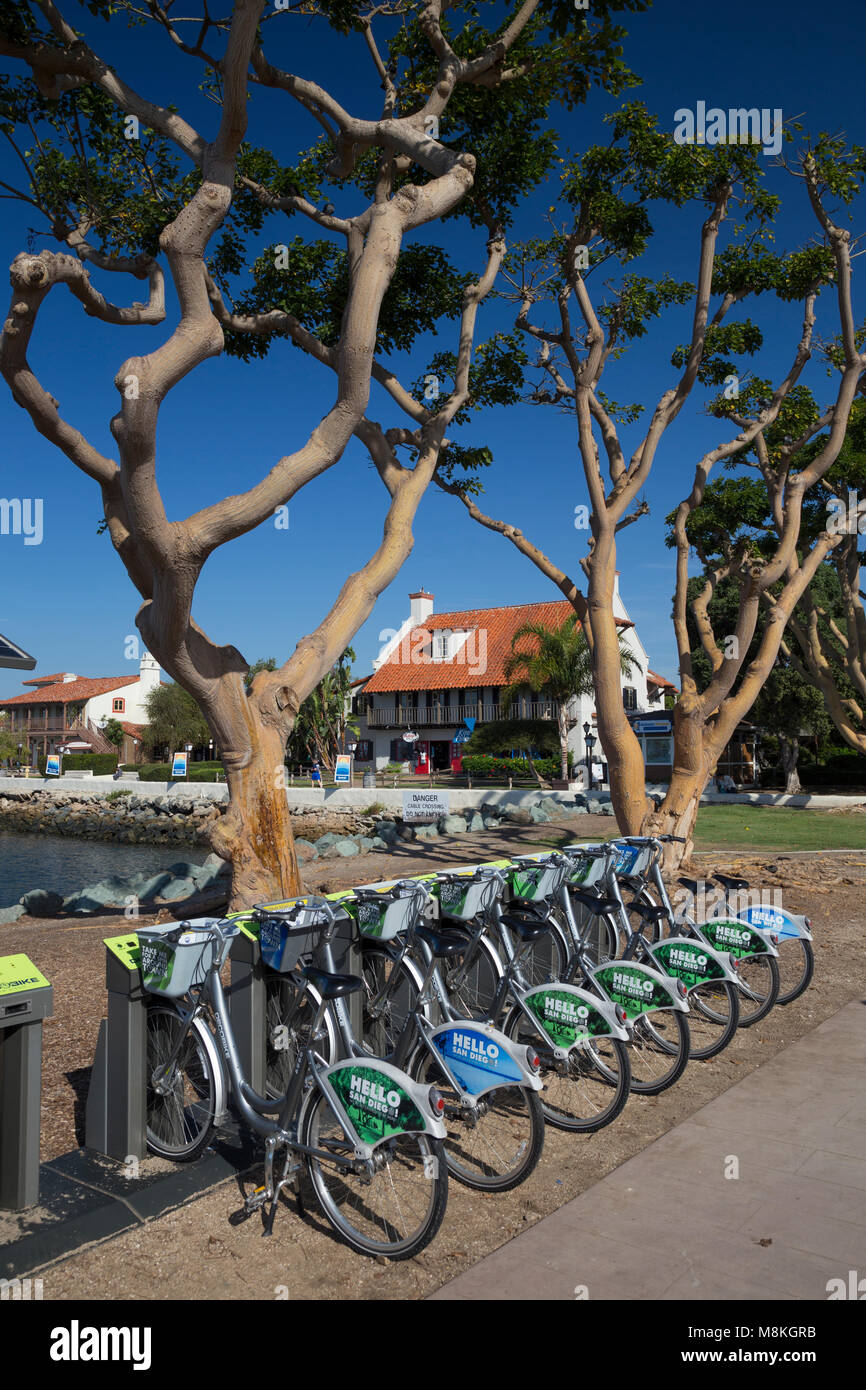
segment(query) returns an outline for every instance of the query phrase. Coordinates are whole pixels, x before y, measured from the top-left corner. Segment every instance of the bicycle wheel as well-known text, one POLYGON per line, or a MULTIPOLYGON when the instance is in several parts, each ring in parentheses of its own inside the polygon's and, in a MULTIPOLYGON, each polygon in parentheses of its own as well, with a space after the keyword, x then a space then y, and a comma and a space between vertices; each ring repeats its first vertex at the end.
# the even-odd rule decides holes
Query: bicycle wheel
POLYGON ((661 906, 655 893, 644 884, 627 899, 624 895, 624 904, 632 934, 639 933, 648 946, 657 944, 662 939, 662 924, 656 916, 649 921, 637 910, 638 905, 654 908, 661 906))
POLYGON ((779 957, 776 962, 780 978, 780 989, 775 1003, 779 1005, 789 1004, 803 994, 811 982, 814 971, 814 953, 812 943, 804 938, 782 939, 779 944, 779 957))
POLYGON ((541 1030, 531 1024, 521 1009, 514 1007, 503 1025, 503 1032, 516 1043, 532 1046, 539 1057, 544 1088, 541 1094, 545 1122, 557 1128, 575 1132, 590 1133, 607 1126, 620 1114, 628 1099, 631 1077, 629 1056, 624 1044, 617 1039, 601 1037, 571 1051, 563 1062, 554 1058, 552 1045, 541 1030))
POLYGON ((210 1052, 204 1042, 205 1026, 199 1019, 192 1024, 183 1040, 164 1092, 156 1089, 155 1080, 162 1082, 161 1075, 185 1025, 178 1011, 169 1005, 153 1003, 147 1008, 146 1027, 146 1143, 151 1152, 165 1158, 185 1162, 195 1160, 207 1145, 213 1131, 216 1106, 216 1078, 210 1052))
MULTIPOLYGON (((564 930, 552 910, 547 919, 550 930, 542 934, 530 943, 522 943, 514 933, 509 932, 515 954, 520 954, 520 969, 527 988, 564 980, 569 956, 568 941, 564 930)), ((501 930, 509 930, 504 924, 501 930)))
POLYGON ((455 1089, 435 1057, 422 1045, 416 1053, 409 1070, 411 1075, 422 1084, 435 1085, 445 1100, 444 1122, 448 1132, 445 1142, 445 1156, 450 1174, 469 1187, 487 1191, 507 1191, 521 1184, 535 1168, 542 1151, 544 1136, 544 1116, 539 1093, 520 1086, 503 1086, 480 1097, 474 1112, 461 1103, 462 1093, 455 1089))
MULTIPOLYGON (((362 1040, 375 1056, 386 1058, 393 1053, 407 1017, 417 1003, 423 978, 414 962, 407 958, 400 961, 382 944, 364 941, 362 945, 362 975, 365 987, 362 1040)), ((429 1013, 425 1005, 425 1016, 429 1013)))
MULTIPOLYGON (((266 1095, 270 1098, 286 1095, 297 1058, 298 1049, 310 1046, 314 1041, 311 1029, 321 1002, 321 995, 310 985, 304 992, 291 976, 269 973, 266 979, 266 1095)), ((330 1064, 337 1059, 337 1038, 330 1010, 324 1010, 315 1041, 315 1050, 330 1064)))
POLYGON ((456 1012, 468 1019, 489 1019, 503 970, 502 962, 494 945, 484 933, 477 940, 469 944, 465 953, 449 956, 440 963, 446 990, 452 1005, 456 1012))
MULTIPOLYGON (((573 909, 581 941, 582 953, 588 966, 595 966, 616 958, 620 952, 619 932, 615 923, 609 915, 590 914, 589 909, 576 902, 573 909), (591 917, 588 925, 586 920, 587 914, 591 917)), ((562 914, 564 909, 557 907, 557 913, 562 914)))
POLYGON ((688 997, 689 1006, 690 1060, 707 1060, 719 1054, 729 1043, 735 1034, 739 1023, 740 1013, 740 992, 737 986, 725 980, 714 980, 697 986, 690 991, 688 997))
POLYGON ((737 960, 734 967, 746 990, 740 990, 740 1027, 749 1028, 764 1018, 776 1002, 779 994, 780 982, 778 963, 775 957, 761 955, 737 960))
POLYGON ((337 1160, 353 1156, 353 1143, 321 1091, 306 1106, 302 1129, 302 1144, 319 1152, 305 1156, 307 1171, 322 1212, 335 1230, 356 1252, 398 1260, 408 1259, 425 1248, 439 1230, 446 1208, 448 1172, 442 1141, 425 1134, 399 1134, 379 1144, 374 1151, 372 1172, 359 1163, 357 1172, 337 1160))
POLYGON ((683 1073, 690 1056, 690 1030, 684 1014, 676 1010, 658 1010, 640 1016, 635 1020, 629 1048, 629 1057, 632 1073, 631 1088, 636 1094, 657 1095, 672 1086, 683 1073))

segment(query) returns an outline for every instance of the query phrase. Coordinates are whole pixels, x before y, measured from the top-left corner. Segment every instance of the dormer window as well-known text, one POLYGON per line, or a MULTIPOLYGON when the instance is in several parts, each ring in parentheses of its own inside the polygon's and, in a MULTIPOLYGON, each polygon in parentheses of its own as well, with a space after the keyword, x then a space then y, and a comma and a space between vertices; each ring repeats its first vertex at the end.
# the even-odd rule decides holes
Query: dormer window
POLYGON ((433 640, 433 660, 448 660, 450 657, 450 651, 451 633, 446 630, 434 633, 433 640))

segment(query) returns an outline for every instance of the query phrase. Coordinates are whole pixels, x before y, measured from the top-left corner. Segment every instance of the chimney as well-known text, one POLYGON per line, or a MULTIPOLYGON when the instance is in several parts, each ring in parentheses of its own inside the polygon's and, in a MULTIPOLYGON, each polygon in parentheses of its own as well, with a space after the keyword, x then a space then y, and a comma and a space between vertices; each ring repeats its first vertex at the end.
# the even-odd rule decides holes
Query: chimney
POLYGON ((410 604, 410 618, 412 626, 423 626, 433 613, 434 607, 434 595, 422 590, 409 594, 410 604))
POLYGON ((155 658, 144 649, 140 661, 139 681, 142 693, 159 686, 160 682, 160 667, 155 658))

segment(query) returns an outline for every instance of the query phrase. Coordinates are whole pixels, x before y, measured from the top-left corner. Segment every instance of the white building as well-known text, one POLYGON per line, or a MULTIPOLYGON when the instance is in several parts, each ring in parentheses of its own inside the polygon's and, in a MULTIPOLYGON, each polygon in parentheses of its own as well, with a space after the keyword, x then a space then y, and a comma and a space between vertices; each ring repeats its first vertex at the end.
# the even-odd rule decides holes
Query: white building
POLYGON ((136 742, 146 721, 145 700, 148 692, 160 684, 160 666, 146 650, 140 659, 138 675, 89 678, 70 672, 55 673, 23 682, 29 688, 25 693, 0 702, 0 712, 6 712, 8 731, 20 737, 22 763, 76 744, 76 751, 113 752, 100 733, 100 724, 113 718, 124 726, 125 740, 120 752, 121 761, 134 761, 136 742))
MULTIPOLYGON (((424 771, 459 766, 461 747, 477 724, 508 718, 556 720, 557 704, 535 693, 506 709, 500 702, 501 691, 509 683, 505 670, 515 632, 530 621, 556 630, 574 611, 566 600, 435 614, 433 595, 421 590, 410 595, 410 615, 385 644, 373 664, 373 674, 363 685, 355 703, 361 726, 355 762, 373 762, 378 769, 390 762, 412 761, 424 771), (403 740, 404 731, 417 734, 415 741, 403 740)), ((632 673, 622 678, 623 702, 626 710, 652 713, 664 710, 664 691, 676 687, 649 669, 648 657, 622 601, 617 582, 613 609, 625 645, 634 658, 632 673)), ((576 764, 586 759, 583 725, 588 723, 595 737, 595 696, 575 695, 568 710, 574 722, 568 739, 576 764)))

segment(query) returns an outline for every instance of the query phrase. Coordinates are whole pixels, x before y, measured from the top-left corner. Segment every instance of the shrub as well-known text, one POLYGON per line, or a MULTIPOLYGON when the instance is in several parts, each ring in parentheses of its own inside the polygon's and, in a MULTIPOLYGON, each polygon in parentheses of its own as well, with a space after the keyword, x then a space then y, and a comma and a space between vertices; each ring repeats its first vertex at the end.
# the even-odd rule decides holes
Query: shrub
MULTIPOLYGON (((501 778, 513 777, 532 779, 532 772, 527 760, 479 755, 464 755, 462 761, 462 769, 472 776, 501 778)), ((546 779, 558 778, 561 770, 560 758, 541 758, 533 760, 534 766, 540 776, 546 779)))
MULTIPOLYGON (((113 774, 117 767, 117 754, 82 754, 66 754, 62 756, 61 767, 63 771, 91 770, 95 776, 113 774)), ((37 759, 39 772, 44 776, 46 763, 46 756, 41 756, 37 759)))
MULTIPOLYGON (((216 782, 218 773, 221 780, 225 780, 225 773, 221 761, 193 763, 188 765, 188 780, 195 782, 216 782)), ((169 782, 173 780, 171 776, 171 764, 167 763, 142 764, 135 769, 139 774, 139 781, 156 782, 169 782)))

